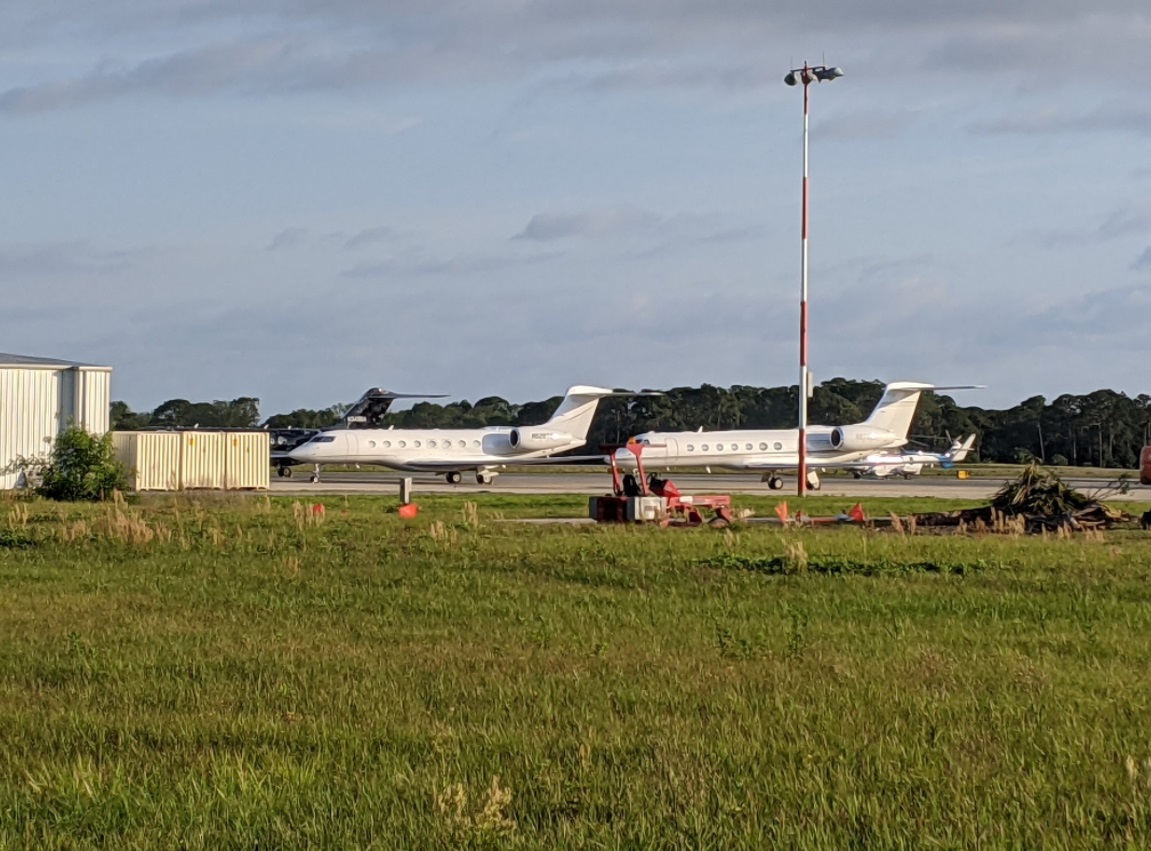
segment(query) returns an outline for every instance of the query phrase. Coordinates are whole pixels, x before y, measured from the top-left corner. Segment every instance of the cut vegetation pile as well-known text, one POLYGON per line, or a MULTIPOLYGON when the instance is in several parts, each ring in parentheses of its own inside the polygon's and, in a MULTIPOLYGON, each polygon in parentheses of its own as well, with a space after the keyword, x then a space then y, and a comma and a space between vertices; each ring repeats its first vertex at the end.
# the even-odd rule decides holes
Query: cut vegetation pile
POLYGON ((982 524, 995 528, 1002 526, 1004 520, 1013 521, 1016 529, 1021 522, 1025 532, 1034 533, 1064 529, 1073 531, 1109 528, 1118 523, 1132 522, 1136 519, 1127 513, 1107 506, 1099 500, 1099 494, 1088 495, 1071 488, 1055 473, 1033 463, 1026 468, 1016 480, 1007 482, 993 497, 989 506, 953 512, 915 515, 916 524, 924 526, 952 526, 982 524))

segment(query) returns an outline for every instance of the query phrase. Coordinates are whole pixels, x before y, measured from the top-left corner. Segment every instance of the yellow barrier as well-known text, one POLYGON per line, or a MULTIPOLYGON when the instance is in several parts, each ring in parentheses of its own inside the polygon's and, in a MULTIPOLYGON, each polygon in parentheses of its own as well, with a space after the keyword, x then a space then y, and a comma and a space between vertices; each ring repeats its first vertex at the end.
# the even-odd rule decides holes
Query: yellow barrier
POLYGON ((969 479, 969 471, 965 470, 958 470, 956 476, 960 479, 969 479))

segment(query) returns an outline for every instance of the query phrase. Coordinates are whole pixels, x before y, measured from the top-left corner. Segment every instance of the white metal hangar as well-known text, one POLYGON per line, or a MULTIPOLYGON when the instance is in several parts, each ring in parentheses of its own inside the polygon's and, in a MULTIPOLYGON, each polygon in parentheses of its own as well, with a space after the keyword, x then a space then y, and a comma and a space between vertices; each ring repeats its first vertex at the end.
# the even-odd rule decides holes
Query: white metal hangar
POLYGON ((98 435, 109 431, 111 367, 51 359, 0 353, 0 489, 10 489, 20 485, 21 475, 13 466, 19 458, 43 457, 50 451, 52 440, 72 423, 98 435))

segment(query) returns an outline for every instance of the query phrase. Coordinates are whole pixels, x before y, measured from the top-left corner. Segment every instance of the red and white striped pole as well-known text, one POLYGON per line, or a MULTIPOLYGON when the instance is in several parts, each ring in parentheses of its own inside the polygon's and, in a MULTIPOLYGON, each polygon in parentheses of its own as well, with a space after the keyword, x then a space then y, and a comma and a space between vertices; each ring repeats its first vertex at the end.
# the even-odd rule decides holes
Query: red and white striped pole
POLYGON ((806 62, 802 70, 804 114, 803 119, 803 151, 801 251, 801 282, 799 348, 800 369, 798 390, 799 400, 798 433, 798 497, 804 497, 807 487, 807 460, 806 437, 808 398, 807 334, 808 326, 808 262, 809 136, 809 85, 812 78, 806 62))
POLYGON ((802 211, 801 235, 802 239, 801 267, 800 332, 800 370, 798 391, 799 399, 798 444, 798 496, 805 496, 807 488, 807 453, 806 440, 809 378, 807 356, 808 308, 808 243, 809 221, 808 205, 809 199, 809 84, 815 81, 829 81, 844 75, 838 67, 808 66, 806 62, 802 68, 790 71, 785 77, 785 83, 792 86, 801 81, 804 90, 803 143, 802 211))

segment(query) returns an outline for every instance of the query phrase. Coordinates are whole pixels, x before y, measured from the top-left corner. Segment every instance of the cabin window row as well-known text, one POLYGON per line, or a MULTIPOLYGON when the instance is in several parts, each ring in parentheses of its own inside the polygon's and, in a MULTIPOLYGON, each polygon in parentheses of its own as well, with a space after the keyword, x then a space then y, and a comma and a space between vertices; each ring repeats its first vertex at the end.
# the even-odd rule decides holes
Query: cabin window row
MULTIPOLYGON (((735 443, 726 444, 720 443, 715 445, 714 449, 718 452, 727 451, 739 451, 739 444, 735 443)), ((759 443, 759 451, 768 451, 769 445, 766 441, 759 443)), ((771 448, 775 451, 781 451, 783 447, 782 443, 776 441, 771 448)), ((752 443, 745 443, 745 451, 755 451, 755 445, 752 443)), ((711 451, 709 443, 700 445, 700 451, 705 452, 711 451)), ((693 444, 688 444, 686 448, 688 452, 695 452, 697 447, 693 444)))
MULTIPOLYGON (((452 449, 453 445, 452 440, 447 440, 437 441, 435 438, 427 441, 428 448, 452 449)), ((385 440, 380 443, 381 448, 389 449, 393 447, 393 441, 389 440, 385 440)), ((396 448, 408 448, 409 443, 405 440, 400 440, 395 442, 396 448)), ((455 444, 456 448, 463 449, 467 448, 467 441, 463 440, 458 440, 455 444)), ((412 448, 422 448, 423 444, 422 440, 414 440, 410 442, 412 448)), ((481 448, 481 441, 477 440, 473 440, 471 445, 475 448, 481 448)), ((370 447, 375 448, 377 444, 375 441, 369 441, 370 447)))

